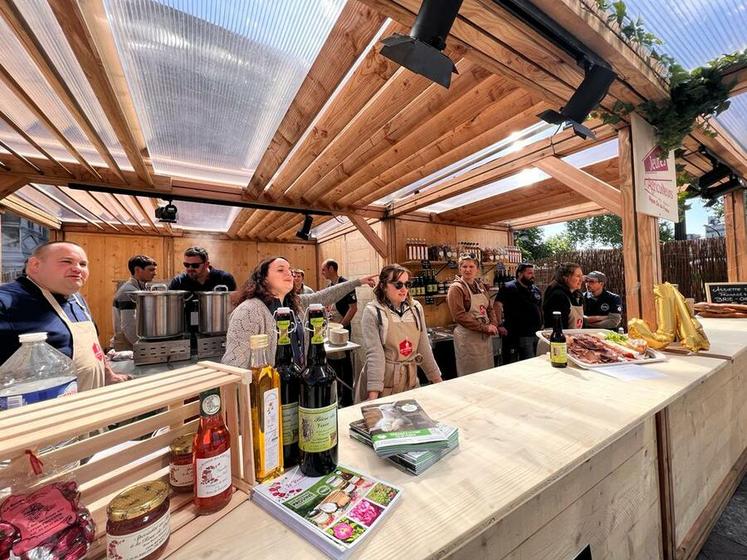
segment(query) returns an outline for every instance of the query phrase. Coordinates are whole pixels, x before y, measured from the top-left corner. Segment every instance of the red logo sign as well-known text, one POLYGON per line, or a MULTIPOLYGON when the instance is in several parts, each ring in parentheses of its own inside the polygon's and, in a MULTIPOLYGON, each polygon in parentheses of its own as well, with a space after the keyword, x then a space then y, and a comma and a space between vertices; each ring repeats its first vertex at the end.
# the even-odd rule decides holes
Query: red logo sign
POLYGON ((408 357, 413 353, 413 347, 412 342, 406 338, 399 343, 399 352, 401 356, 408 357))
POLYGON ((98 361, 103 361, 104 359, 104 355, 103 351, 98 342, 94 342, 92 346, 92 350, 94 354, 94 355, 98 361))
POLYGON ((657 172, 668 171, 668 164, 666 159, 662 159, 661 156, 662 152, 660 146, 655 146, 644 158, 643 162, 645 171, 648 172, 657 172))

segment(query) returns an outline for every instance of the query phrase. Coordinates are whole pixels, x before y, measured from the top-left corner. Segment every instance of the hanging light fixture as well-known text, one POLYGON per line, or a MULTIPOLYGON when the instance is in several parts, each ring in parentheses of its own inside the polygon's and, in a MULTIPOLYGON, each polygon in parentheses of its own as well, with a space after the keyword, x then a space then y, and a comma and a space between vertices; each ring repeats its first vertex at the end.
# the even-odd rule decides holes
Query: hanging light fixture
POLYGON ((418 74, 422 75, 434 82, 446 88, 450 87, 451 73, 458 73, 452 60, 442 52, 446 45, 446 39, 461 6, 463 0, 423 0, 422 4, 409 35, 395 34, 382 40, 383 45, 380 54, 418 74))

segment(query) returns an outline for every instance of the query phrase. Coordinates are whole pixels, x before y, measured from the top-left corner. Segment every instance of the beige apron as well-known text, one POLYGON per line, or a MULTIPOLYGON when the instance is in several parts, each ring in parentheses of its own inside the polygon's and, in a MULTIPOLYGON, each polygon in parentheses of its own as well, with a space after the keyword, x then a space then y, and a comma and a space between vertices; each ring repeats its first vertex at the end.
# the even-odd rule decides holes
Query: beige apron
MULTIPOLYGON (((486 334, 468 329, 458 324, 454 331, 454 347, 457 371, 457 375, 461 376, 489 369, 494 368, 492 337, 486 334)), ((464 281, 458 280, 470 296, 470 306, 468 313, 485 325, 489 323, 487 309, 490 304, 489 298, 481 291, 477 294, 473 293, 464 281)))
POLYGON ((60 318, 70 330, 73 342, 73 362, 77 375, 77 388, 78 392, 105 386, 105 357, 99 342, 95 326, 86 308, 80 301, 77 295, 73 295, 75 302, 84 312, 88 321, 71 322, 67 315, 52 294, 48 290, 41 288, 42 293, 60 318))
MULTIPOLYGON (((394 321, 394 312, 388 310, 390 315, 386 341, 384 346, 385 358, 386 362, 384 376, 384 387, 381 397, 399 393, 413 389, 419 386, 417 371, 417 364, 423 359, 418 352, 420 336, 417 322, 394 321)), ((410 313, 416 313, 414 309, 410 308, 410 313)))
POLYGON ((583 328, 584 311, 582 305, 577 306, 571 305, 567 328, 572 329, 579 329, 583 328))

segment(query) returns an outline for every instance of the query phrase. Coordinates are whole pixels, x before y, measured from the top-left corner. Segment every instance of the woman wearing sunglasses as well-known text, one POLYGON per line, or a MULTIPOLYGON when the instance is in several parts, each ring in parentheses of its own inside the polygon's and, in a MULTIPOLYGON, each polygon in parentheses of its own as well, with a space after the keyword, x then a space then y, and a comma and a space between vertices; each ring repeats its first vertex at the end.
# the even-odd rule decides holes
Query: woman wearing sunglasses
POLYGON ((479 279, 479 264, 473 254, 466 254, 459 257, 459 268, 460 274, 452 284, 447 295, 447 302, 453 319, 457 324, 454 333, 455 358, 458 377, 494 367, 492 338, 497 332, 497 322, 488 291, 479 279))
POLYGON ((304 364, 306 343, 302 321, 305 310, 312 302, 331 306, 357 287, 366 284, 373 287, 376 276, 372 275, 338 284, 323 290, 309 294, 299 294, 295 292, 292 269, 288 261, 281 257, 272 257, 264 260, 255 268, 249 279, 239 291, 238 305, 230 315, 227 334, 226 347, 222 363, 244 368, 248 367, 250 356, 250 335, 267 334, 269 338, 269 359, 274 364, 277 342, 277 335, 273 313, 280 307, 288 307, 294 311, 296 318, 296 327, 291 336, 291 344, 295 361, 300 365, 304 364))
POLYGON ((378 283, 374 289, 375 299, 366 305, 361 322, 363 341, 366 351, 366 362, 355 384, 356 402, 403 392, 418 387, 417 366, 421 366, 429 380, 434 384, 442 381, 440 370, 435 360, 429 343, 423 310, 420 304, 409 296, 410 272, 398 264, 384 266, 379 276, 378 283))

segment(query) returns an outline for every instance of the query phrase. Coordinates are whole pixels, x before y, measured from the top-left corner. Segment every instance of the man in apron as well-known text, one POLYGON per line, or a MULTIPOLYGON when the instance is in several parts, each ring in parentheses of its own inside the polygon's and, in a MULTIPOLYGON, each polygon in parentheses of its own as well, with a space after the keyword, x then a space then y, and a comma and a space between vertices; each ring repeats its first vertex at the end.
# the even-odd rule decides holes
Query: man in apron
POLYGON ((478 263, 472 255, 464 255, 459 260, 460 275, 448 290, 447 301, 453 319, 457 324, 454 333, 454 347, 458 377, 494 367, 492 336, 497 335, 497 320, 486 289, 477 278, 479 272, 478 263))
POLYGON ((126 380, 129 376, 115 374, 110 369, 98 339, 97 329, 91 318, 87 305, 78 292, 84 286, 89 274, 87 257, 82 247, 71 242, 53 242, 38 246, 28 261, 26 275, 11 283, 0 286, 0 363, 5 362, 20 345, 18 335, 31 332, 47 332, 47 342, 71 358, 76 369, 78 391, 83 391, 126 380))

